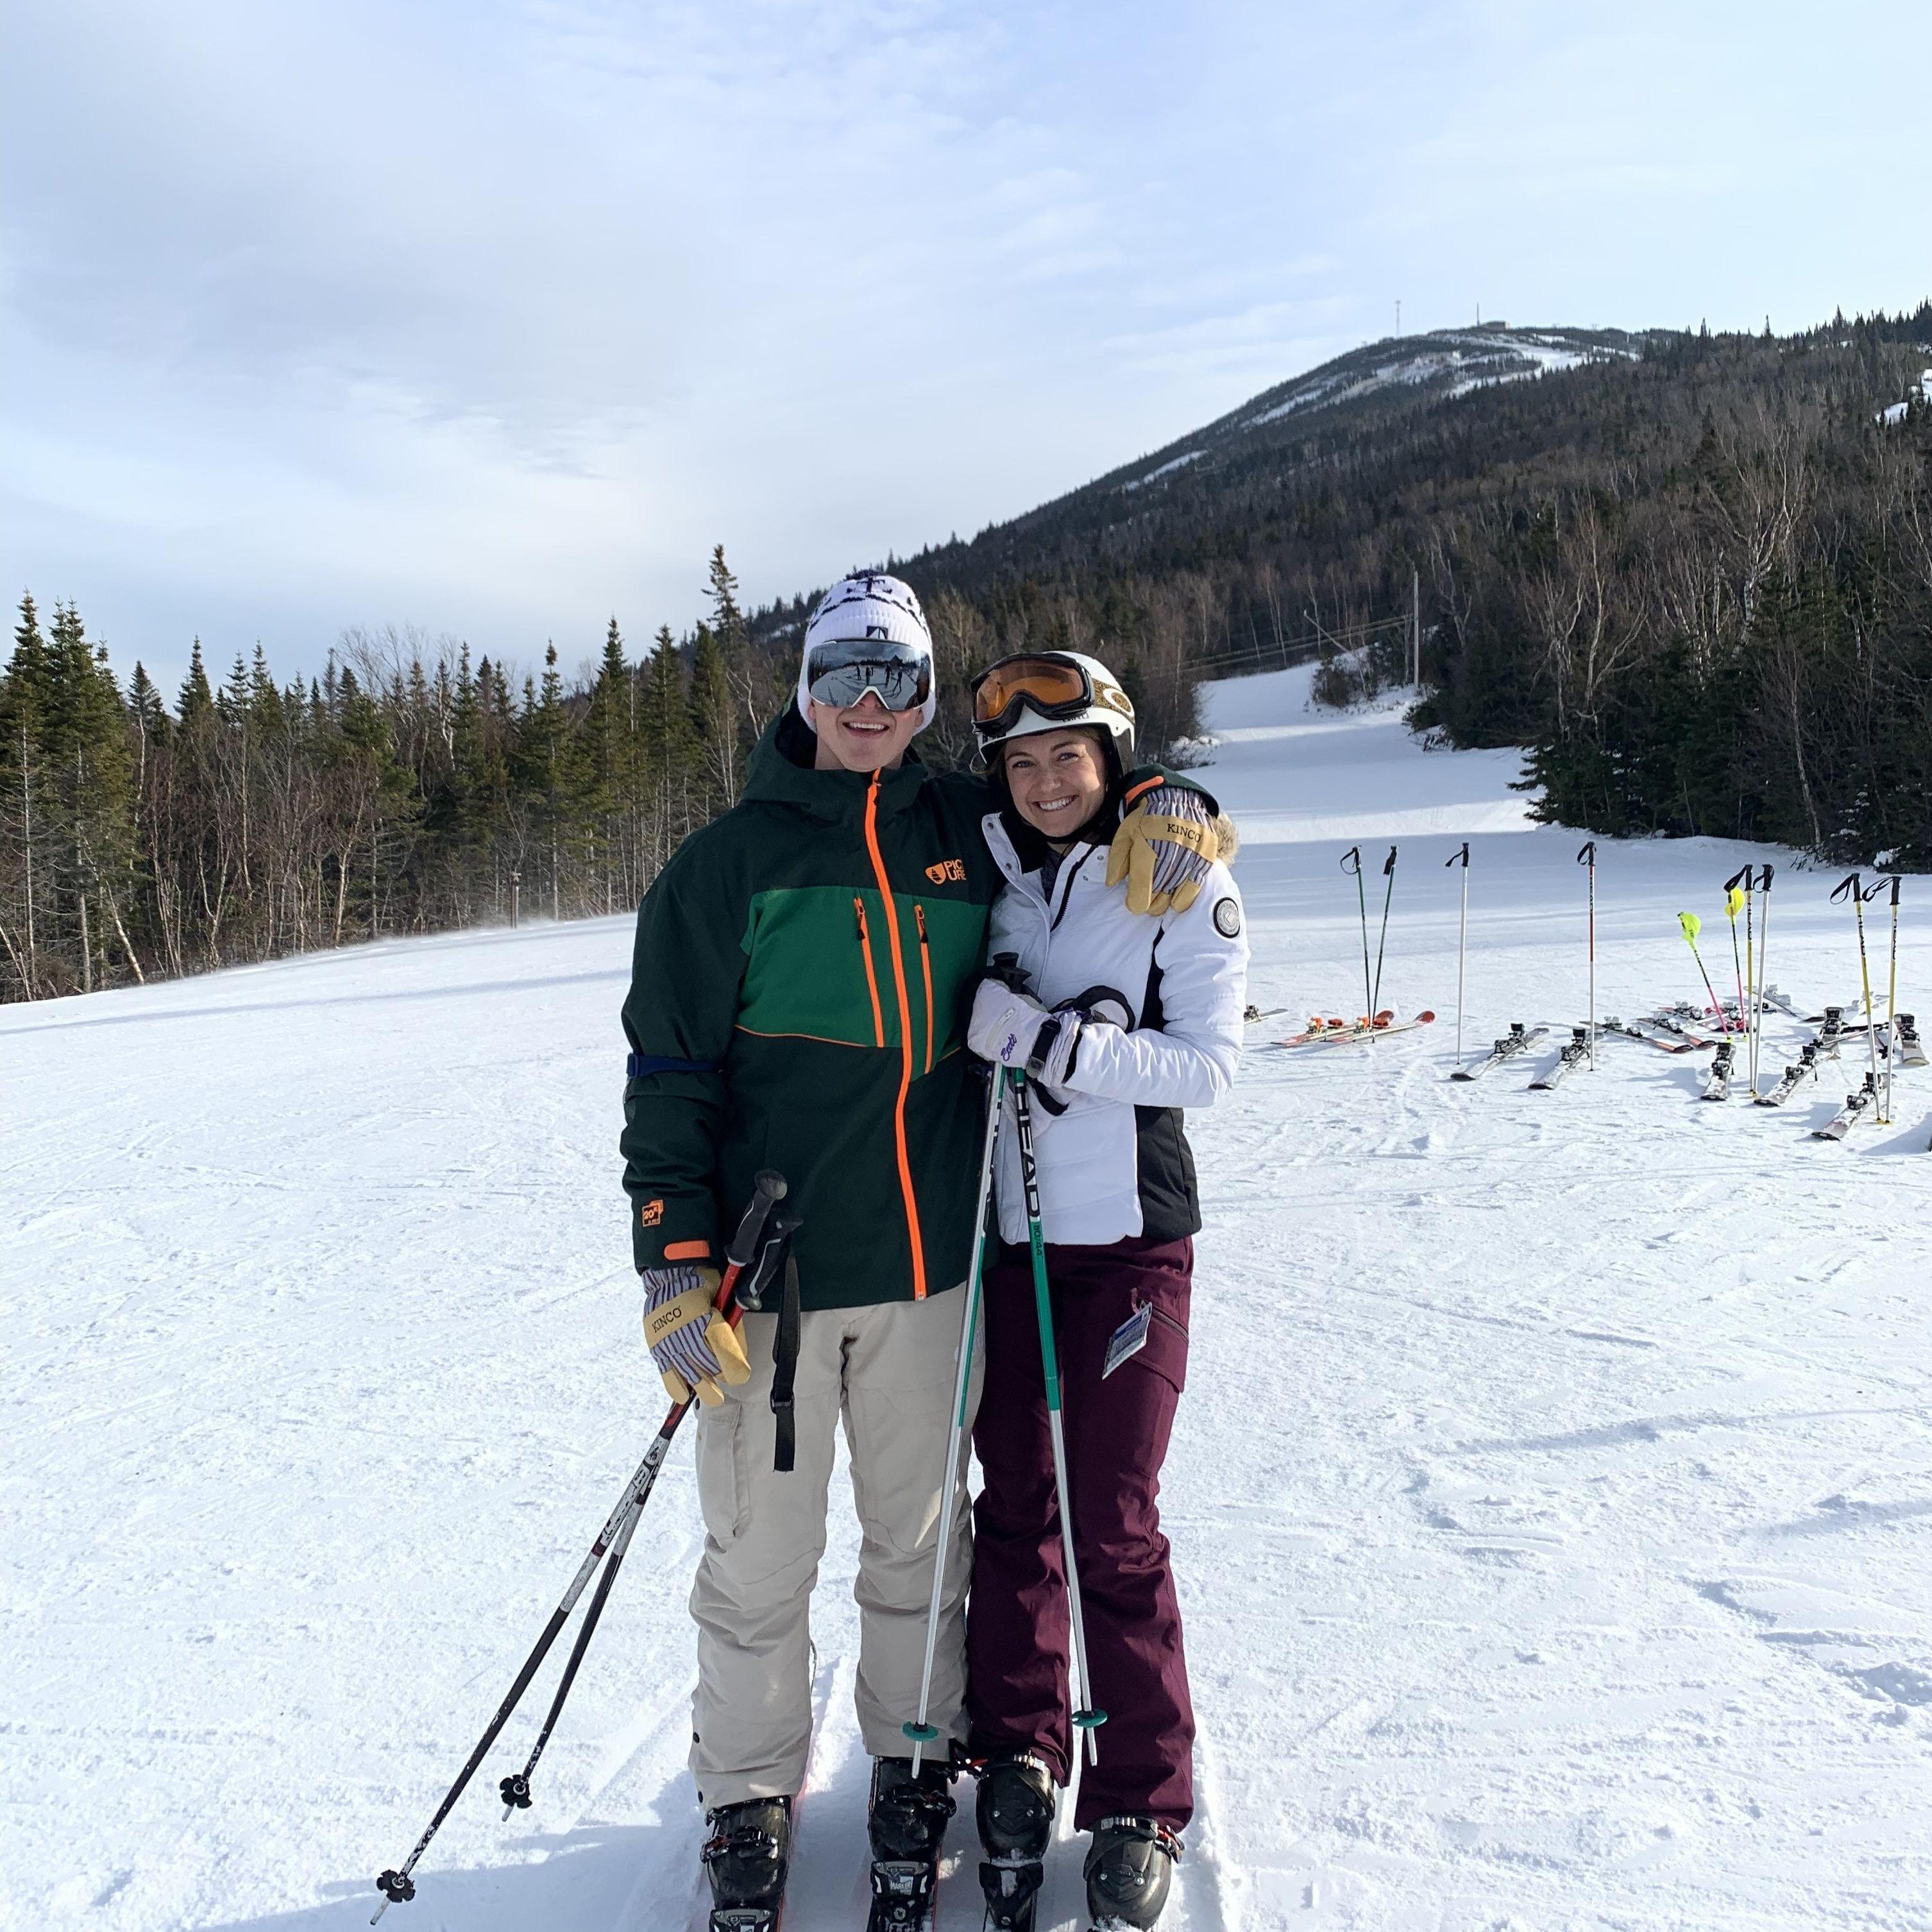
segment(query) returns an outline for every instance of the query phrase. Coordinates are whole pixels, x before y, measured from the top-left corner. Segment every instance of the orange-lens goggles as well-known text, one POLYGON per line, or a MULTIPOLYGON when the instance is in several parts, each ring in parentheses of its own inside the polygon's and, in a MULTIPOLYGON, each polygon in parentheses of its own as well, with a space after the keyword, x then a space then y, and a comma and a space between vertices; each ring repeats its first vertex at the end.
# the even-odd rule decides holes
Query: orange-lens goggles
POLYGON ((1023 701, 1046 716, 1082 709, 1092 703, 1092 689, 1085 670, 1078 665, 1040 657, 1017 657, 998 662, 982 674, 974 686, 974 718, 981 726, 992 725, 1009 719, 1023 701))

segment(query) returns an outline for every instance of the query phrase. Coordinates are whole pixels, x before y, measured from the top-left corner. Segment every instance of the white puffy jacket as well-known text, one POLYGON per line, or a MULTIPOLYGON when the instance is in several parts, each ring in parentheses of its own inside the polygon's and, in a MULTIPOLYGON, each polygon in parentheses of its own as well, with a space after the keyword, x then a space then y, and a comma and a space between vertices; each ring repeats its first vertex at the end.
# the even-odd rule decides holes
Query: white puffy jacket
MULTIPOLYGON (((1142 1233, 1166 1240, 1193 1233, 1201 1226, 1192 1158, 1183 1132, 1180 1109, 1214 1105, 1228 1090, 1242 1054, 1248 946, 1240 898, 1231 872, 1217 861, 1187 911, 1158 917, 1126 911, 1125 884, 1106 886, 1107 845, 1074 846, 1063 859, 1049 898, 1040 869, 1026 872, 998 814, 982 820, 986 842, 1008 882, 992 910, 988 956, 1013 952, 1036 998, 1049 1007, 1107 987, 1119 995, 1132 1019, 1127 1028, 1096 1022, 1083 1028, 1059 1115, 1036 1102, 1032 1110, 1045 1239, 1054 1244, 1102 1245, 1142 1233)), ((1019 1162, 1009 1097, 1000 1135, 996 1183, 1000 1232, 1009 1243, 1028 1239, 1019 1162)))

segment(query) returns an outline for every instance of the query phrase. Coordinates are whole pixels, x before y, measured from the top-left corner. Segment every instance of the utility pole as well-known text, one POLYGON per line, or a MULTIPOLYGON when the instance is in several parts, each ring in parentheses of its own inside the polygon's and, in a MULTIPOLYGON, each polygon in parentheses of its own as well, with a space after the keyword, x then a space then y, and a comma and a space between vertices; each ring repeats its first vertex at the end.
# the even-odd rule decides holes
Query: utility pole
POLYGON ((1401 318, 1402 303, 1400 298, 1396 298, 1395 303, 1395 319, 1396 322, 1395 333, 1397 338, 1400 337, 1402 332, 1401 318))

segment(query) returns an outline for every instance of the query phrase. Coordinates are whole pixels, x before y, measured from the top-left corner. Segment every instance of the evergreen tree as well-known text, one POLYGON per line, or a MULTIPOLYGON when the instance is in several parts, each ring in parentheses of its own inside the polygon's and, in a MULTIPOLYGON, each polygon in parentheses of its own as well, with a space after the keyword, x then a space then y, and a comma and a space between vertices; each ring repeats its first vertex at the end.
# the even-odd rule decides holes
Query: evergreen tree
POLYGON ((571 726, 554 642, 548 644, 540 688, 526 680, 524 712, 518 726, 519 742, 512 774, 531 822, 533 845, 544 856, 546 869, 544 886, 554 918, 563 916, 562 887, 566 868, 578 857, 581 844, 587 770, 584 746, 571 726))
POLYGON ((177 700, 176 713, 181 724, 190 730, 199 730, 215 712, 214 699, 203 665, 200 642, 197 635, 192 642, 190 666, 177 700))
POLYGON ((643 679, 640 704, 640 729, 650 790, 649 818, 653 836, 652 866, 661 866, 691 827, 700 747, 686 692, 682 656, 667 626, 657 632, 653 652, 643 679))
POLYGON ((602 873, 604 911, 614 910, 620 893, 626 903, 633 901, 640 886, 631 833, 638 812, 640 752, 637 683, 624 658, 622 636, 614 615, 610 620, 598 674, 586 710, 585 735, 590 763, 588 806, 595 818, 596 862, 602 873))
POLYGON ((0 940, 13 979, 25 998, 36 998, 42 986, 42 950, 51 856, 44 760, 46 721, 50 699, 51 668, 34 599, 23 592, 9 667, 0 682, 0 887, 6 896, 0 914, 0 940))
POLYGON ((707 624, 698 625, 693 655, 691 695, 691 718, 701 750, 704 779, 708 804, 714 812, 727 808, 736 800, 740 776, 738 708, 728 660, 717 634, 707 624))

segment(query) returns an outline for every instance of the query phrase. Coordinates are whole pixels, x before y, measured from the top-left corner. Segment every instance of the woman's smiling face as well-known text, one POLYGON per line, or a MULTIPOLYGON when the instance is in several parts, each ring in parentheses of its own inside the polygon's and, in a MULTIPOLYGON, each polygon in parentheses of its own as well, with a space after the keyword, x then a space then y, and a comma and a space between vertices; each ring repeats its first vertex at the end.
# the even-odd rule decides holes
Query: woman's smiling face
POLYGON ((1006 742, 1002 748, 1005 777, 1015 808, 1027 823, 1051 839, 1070 839, 1094 815, 1105 797, 1107 781, 1104 754, 1094 727, 1074 727, 1030 734, 1006 742))

